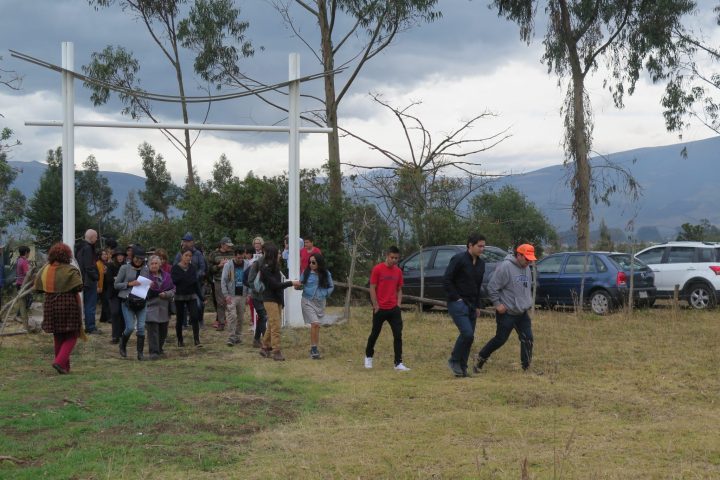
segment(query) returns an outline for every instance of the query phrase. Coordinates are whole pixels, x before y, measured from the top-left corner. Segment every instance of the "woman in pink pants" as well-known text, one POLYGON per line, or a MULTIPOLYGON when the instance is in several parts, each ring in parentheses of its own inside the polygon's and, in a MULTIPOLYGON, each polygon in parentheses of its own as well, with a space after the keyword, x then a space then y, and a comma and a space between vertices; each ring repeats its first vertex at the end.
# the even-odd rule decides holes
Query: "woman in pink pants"
POLYGON ((42 331, 54 334, 55 352, 55 358, 52 366, 59 374, 67 374, 70 370, 70 355, 82 330, 82 313, 79 295, 83 288, 82 278, 79 270, 70 264, 72 257, 72 252, 69 246, 63 243, 57 243, 50 248, 48 255, 48 263, 41 268, 36 277, 35 286, 36 291, 45 293, 43 314, 42 331))

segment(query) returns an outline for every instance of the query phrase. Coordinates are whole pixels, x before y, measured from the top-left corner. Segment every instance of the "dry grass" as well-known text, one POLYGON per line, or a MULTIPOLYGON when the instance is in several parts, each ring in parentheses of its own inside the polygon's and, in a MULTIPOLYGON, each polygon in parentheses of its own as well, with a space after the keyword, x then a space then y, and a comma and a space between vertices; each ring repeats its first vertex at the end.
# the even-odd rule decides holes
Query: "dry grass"
MULTIPOLYGON (((520 478, 525 459, 529 478, 720 478, 720 442, 715 441, 720 424, 718 364, 719 314, 684 311, 681 320, 672 321, 667 310, 638 311, 631 319, 621 313, 605 318, 554 312, 538 312, 534 320, 536 343, 535 368, 544 375, 521 373, 518 342, 514 337, 493 357, 482 374, 468 379, 454 379, 444 364, 457 332, 445 313, 432 313, 421 318, 412 312, 405 312, 405 361, 413 370, 404 375, 393 371, 390 329, 381 335, 372 372, 362 369, 363 345, 369 329, 369 311, 361 312, 347 327, 323 330, 327 357, 323 362, 297 361, 287 363, 287 373, 338 386, 338 393, 327 398, 322 408, 305 418, 259 435, 242 470, 251 477, 382 478, 520 478)), ((479 320, 474 351, 495 332, 493 319, 479 320)))
MULTIPOLYGON (((438 478, 538 478, 720 478, 719 359, 720 313, 682 310, 676 317, 666 308, 635 312, 632 318, 622 313, 606 317, 542 311, 534 317, 535 369, 543 375, 523 373, 519 366, 519 347, 515 336, 494 355, 481 374, 467 379, 454 379, 445 364, 457 331, 444 312, 421 315, 405 310, 405 362, 413 371, 404 373, 392 371, 392 334, 386 326, 376 348, 375 369, 366 371, 361 364, 370 323, 370 310, 359 308, 349 323, 321 330, 322 361, 307 359, 308 330, 282 331, 286 363, 263 360, 250 347, 226 348, 220 333, 206 332, 207 351, 185 357, 173 357, 163 362, 139 364, 112 359, 112 349, 94 338, 80 348, 73 380, 95 382, 100 374, 113 376, 123 368, 138 384, 157 369, 169 376, 191 364, 200 381, 202 370, 217 367, 256 380, 252 385, 270 385, 287 380, 306 389, 277 386, 265 415, 282 419, 264 424, 255 416, 244 431, 242 421, 233 435, 223 431, 224 418, 248 403, 269 401, 246 392, 228 393, 217 374, 211 380, 219 385, 189 399, 203 434, 212 434, 224 453, 221 461, 202 466, 202 459, 180 466, 169 455, 153 472, 154 478, 438 478), (298 408, 304 394, 318 399, 311 407, 298 408)), ((473 353, 494 333, 494 319, 479 319, 473 353)), ((113 471, 112 477, 134 478, 148 472, 131 463, 113 471)), ((3 359, 11 346, 44 340, 13 337, 3 343, 3 359)), ((13 379, 39 373, 37 368, 14 370, 13 379)), ((21 466, 0 472, 17 472, 21 466)))

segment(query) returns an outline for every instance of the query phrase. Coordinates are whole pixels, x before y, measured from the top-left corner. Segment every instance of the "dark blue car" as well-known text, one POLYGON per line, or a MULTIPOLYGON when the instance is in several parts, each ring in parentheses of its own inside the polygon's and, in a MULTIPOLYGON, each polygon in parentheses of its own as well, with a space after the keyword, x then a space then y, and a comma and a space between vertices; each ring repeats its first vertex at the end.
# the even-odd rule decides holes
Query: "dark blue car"
MULTIPOLYGON (((584 275, 584 298, 583 305, 588 305, 594 314, 604 315, 614 308, 624 304, 629 295, 631 267, 631 256, 625 253, 591 252, 564 252, 548 256, 537 262, 538 281, 536 303, 544 306, 567 305, 571 306, 577 304, 581 288, 581 281, 584 275)), ((634 299, 636 303, 650 306, 655 302, 656 290, 654 283, 654 275, 651 269, 639 260, 633 259, 634 279, 633 283, 634 299)))

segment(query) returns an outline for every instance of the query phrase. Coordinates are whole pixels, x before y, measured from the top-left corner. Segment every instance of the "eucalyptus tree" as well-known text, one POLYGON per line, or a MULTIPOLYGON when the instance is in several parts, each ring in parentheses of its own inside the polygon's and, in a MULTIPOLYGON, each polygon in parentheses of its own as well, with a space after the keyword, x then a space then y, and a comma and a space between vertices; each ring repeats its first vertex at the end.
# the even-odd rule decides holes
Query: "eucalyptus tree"
POLYGON ((567 80, 567 95, 562 109, 565 134, 564 138, 565 162, 572 171, 570 185, 574 195, 573 212, 577 227, 577 247, 582 250, 590 249, 589 229, 591 217, 591 198, 593 194, 593 178, 589 155, 592 147, 593 121, 590 97, 585 87, 586 78, 599 70, 603 60, 608 76, 603 82, 611 90, 616 107, 622 108, 625 94, 632 95, 644 67, 654 74, 659 74, 663 66, 676 62, 678 51, 673 40, 673 32, 682 29, 681 18, 695 9, 695 1, 688 0, 493 0, 491 4, 499 15, 519 24, 521 39, 530 43, 534 35, 536 17, 545 13, 540 24, 548 24, 543 42, 545 50, 541 60, 547 65, 549 73, 555 73, 561 80, 567 80))
MULTIPOLYGON (((10 128, 2 127, 0 130, 0 234, 4 233, 6 227, 21 220, 23 215, 26 201, 25 196, 17 188, 13 188, 12 185, 18 174, 17 170, 10 166, 8 162, 8 152, 14 147, 20 144, 19 140, 13 139, 14 133, 10 128)), ((0 68, 0 85, 15 90, 19 90, 21 85, 22 78, 17 72, 0 68)), ((4 117, 0 112, 0 119, 4 117)), ((0 55, 0 62, 2 58, 0 55)))
POLYGON ((136 190, 132 189, 128 191, 128 194, 123 209, 123 218, 121 219, 123 226, 123 234, 128 240, 133 240, 135 233, 142 223, 142 213, 138 203, 136 190))
MULTIPOLYGON (((161 57, 170 64, 177 87, 183 122, 189 124, 188 99, 186 92, 186 81, 181 58, 181 47, 200 41, 204 47, 194 60, 196 66, 213 61, 224 63, 238 60, 238 51, 243 56, 251 56, 253 52, 251 45, 243 37, 249 23, 239 20, 241 10, 233 7, 233 0, 196 0, 192 2, 185 0, 88 0, 89 4, 97 9, 111 7, 116 5, 136 18, 145 26, 153 42, 160 49, 161 57), (185 18, 181 18, 188 3, 191 3, 191 14, 185 18)), ((133 53, 121 46, 107 46, 103 51, 93 53, 89 64, 81 67, 87 75, 104 83, 85 82, 85 86, 92 90, 91 99, 95 105, 105 104, 109 100, 111 91, 107 84, 112 84, 122 88, 118 95, 124 106, 122 113, 133 118, 147 117, 158 123, 150 102, 144 97, 139 76, 140 63, 133 53)), ((162 130, 163 134, 186 159, 188 187, 194 188, 196 183, 193 167, 192 147, 198 136, 191 140, 190 131, 185 129, 182 139, 169 130, 162 130)))
POLYGON ((77 173, 76 178, 78 193, 84 200, 86 204, 91 223, 98 232, 101 239, 107 228, 112 213, 118 205, 117 201, 113 199, 113 191, 108 179, 99 172, 99 168, 95 155, 89 155, 83 163, 83 170, 77 173))
MULTIPOLYGON (((714 44, 705 37, 707 31, 687 32, 677 28, 675 34, 682 53, 680 60, 669 69, 667 87, 662 101, 667 130, 682 132, 693 120, 698 121, 715 133, 720 135, 720 74, 712 70, 720 61, 720 44, 714 44)), ((720 28, 720 1, 714 8, 716 26, 720 28)))
POLYGON ((138 148, 138 153, 142 160, 142 167, 146 178, 145 183, 145 189, 139 192, 140 199, 153 211, 162 216, 163 220, 167 222, 169 219, 169 209, 177 202, 181 195, 181 189, 173 183, 165 161, 161 154, 157 154, 152 146, 144 141, 138 148))

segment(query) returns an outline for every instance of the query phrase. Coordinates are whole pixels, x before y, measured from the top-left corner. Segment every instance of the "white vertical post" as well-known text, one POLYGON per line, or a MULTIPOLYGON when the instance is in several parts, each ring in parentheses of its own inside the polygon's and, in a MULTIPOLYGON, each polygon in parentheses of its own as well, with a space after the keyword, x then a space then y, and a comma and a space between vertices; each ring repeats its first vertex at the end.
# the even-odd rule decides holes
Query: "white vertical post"
MULTIPOLYGON (((292 52, 289 56, 289 78, 290 82, 289 89, 289 163, 288 174, 289 178, 288 219, 288 251, 289 276, 291 280, 299 279, 299 251, 297 243, 299 236, 300 201, 299 194, 299 130, 300 118, 299 91, 300 65, 299 54, 292 52)), ((304 325, 300 304, 301 292, 291 289, 286 289, 285 321, 288 326, 299 326, 304 325)))
POLYGON ((63 242, 72 248, 75 240, 75 194, 74 171, 74 79, 70 72, 74 71, 74 47, 72 42, 62 42, 62 66, 65 71, 62 74, 63 129, 62 144, 62 198, 63 220, 63 242))

